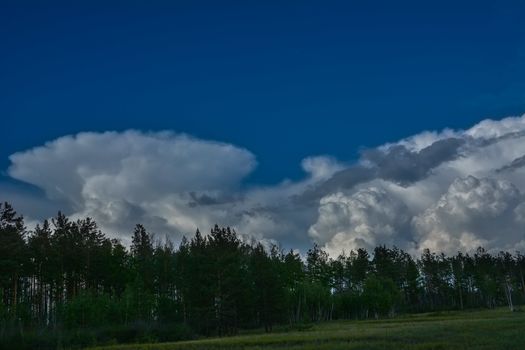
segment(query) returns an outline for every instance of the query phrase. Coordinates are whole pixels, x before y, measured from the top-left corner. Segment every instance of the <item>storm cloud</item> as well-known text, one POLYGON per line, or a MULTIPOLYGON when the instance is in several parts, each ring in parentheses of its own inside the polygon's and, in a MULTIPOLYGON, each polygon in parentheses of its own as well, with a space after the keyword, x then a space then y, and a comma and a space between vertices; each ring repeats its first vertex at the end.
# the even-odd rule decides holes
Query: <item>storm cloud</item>
POLYGON ((34 187, 34 192, 0 184, 3 199, 19 203, 30 223, 50 216, 49 208, 60 208, 73 217, 92 216, 107 233, 126 241, 134 225, 139 221, 158 234, 170 234, 174 240, 194 232, 196 228, 206 229, 216 223, 231 226, 247 237, 268 242, 281 242, 287 247, 305 248, 314 242, 321 244, 333 255, 360 247, 370 248, 379 244, 396 245, 413 252, 428 248, 445 252, 469 251, 481 244, 489 249, 525 249, 522 226, 525 222, 525 116, 481 121, 468 130, 425 131, 405 139, 363 150, 358 160, 352 163, 326 155, 307 157, 300 162, 306 176, 300 181, 285 180, 277 184, 264 186, 248 182, 247 177, 257 166, 256 155, 241 147, 170 132, 149 133, 133 130, 121 132, 85 133, 64 136, 38 147, 13 154, 7 173, 11 178, 34 187))

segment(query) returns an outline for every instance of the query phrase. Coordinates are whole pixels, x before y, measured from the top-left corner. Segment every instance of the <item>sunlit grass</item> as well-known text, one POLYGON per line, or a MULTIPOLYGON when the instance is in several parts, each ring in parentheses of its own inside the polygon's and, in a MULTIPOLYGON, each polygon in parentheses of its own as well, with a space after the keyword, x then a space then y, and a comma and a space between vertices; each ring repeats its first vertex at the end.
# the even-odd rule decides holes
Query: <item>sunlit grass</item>
POLYGON ((317 349, 335 350, 342 349, 412 349, 416 350, 431 349, 525 349, 525 312, 512 313, 504 309, 489 311, 434 313, 406 316, 386 320, 368 321, 341 321, 318 324, 306 330, 268 334, 254 334, 231 337, 206 339, 173 343, 120 345, 108 347, 101 347, 95 349, 130 350, 158 350, 192 349, 196 350, 213 349, 242 349, 247 350, 266 349, 294 349, 298 350, 317 349))

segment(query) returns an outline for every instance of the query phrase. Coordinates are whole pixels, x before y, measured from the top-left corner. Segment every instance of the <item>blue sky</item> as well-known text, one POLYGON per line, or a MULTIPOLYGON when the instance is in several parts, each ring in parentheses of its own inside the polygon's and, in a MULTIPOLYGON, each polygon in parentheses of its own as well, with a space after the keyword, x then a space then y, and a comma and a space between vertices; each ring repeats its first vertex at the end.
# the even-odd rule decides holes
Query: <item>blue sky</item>
POLYGON ((525 5, 522 1, 428 2, 273 1, 251 2, 155 1, 58 2, 0 1, 0 170, 0 195, 15 203, 33 224, 60 208, 71 215, 95 217, 103 228, 119 236, 140 218, 156 232, 190 232, 197 226, 228 223, 257 238, 305 247, 314 240, 331 250, 386 243, 416 250, 425 247, 445 250, 459 246, 467 250, 480 243, 495 249, 525 245, 520 222, 525 216, 521 167, 524 163, 525 107, 525 5), (493 223, 507 222, 503 241, 480 228, 479 216, 495 215, 493 223), (504 199, 501 212, 492 213, 494 199, 504 199), (460 211, 472 220, 456 222, 452 213, 460 211), (472 212, 471 202, 488 211, 472 212), (436 203, 450 203, 446 210, 436 203))
POLYGON ((331 154, 346 161, 356 159, 360 147, 371 147, 428 129, 465 128, 484 118, 519 114, 525 110, 525 27, 522 22, 525 7, 523 3, 467 2, 414 2, 410 3, 278 1, 251 2, 157 2, 153 5, 142 2, 85 2, 81 4, 47 4, 23 1, 3 1, 0 7, 0 28, 3 53, 0 57, 0 113, 10 126, 0 128, 0 165, 5 170, 11 153, 29 148, 63 135, 84 131, 122 130, 132 128, 143 130, 173 130, 246 147, 256 154, 259 164, 250 181, 267 183, 303 176, 298 163, 308 154, 331 154))

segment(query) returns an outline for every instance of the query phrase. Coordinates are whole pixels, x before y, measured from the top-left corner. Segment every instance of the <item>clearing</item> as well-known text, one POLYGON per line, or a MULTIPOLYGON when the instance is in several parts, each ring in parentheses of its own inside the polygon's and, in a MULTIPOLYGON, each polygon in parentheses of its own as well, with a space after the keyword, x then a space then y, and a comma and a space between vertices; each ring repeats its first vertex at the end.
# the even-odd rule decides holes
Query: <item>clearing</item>
POLYGON ((292 349, 296 350, 319 349, 333 350, 344 349, 448 349, 525 349, 525 312, 509 312, 507 308, 488 311, 456 312, 442 312, 402 316, 391 319, 368 321, 336 321, 317 324, 304 330, 268 334, 260 333, 240 335, 234 337, 216 338, 170 343, 120 345, 92 348, 98 350, 180 350, 236 349, 251 350, 292 349))

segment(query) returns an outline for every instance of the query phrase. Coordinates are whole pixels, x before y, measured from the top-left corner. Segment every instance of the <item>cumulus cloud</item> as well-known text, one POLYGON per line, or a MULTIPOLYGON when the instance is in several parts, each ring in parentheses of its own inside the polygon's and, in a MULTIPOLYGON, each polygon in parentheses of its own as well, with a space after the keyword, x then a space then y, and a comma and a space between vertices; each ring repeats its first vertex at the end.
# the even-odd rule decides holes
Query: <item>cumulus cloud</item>
POLYGON ((328 252, 336 256, 342 250, 350 251, 359 248, 372 249, 379 244, 395 245, 405 245, 406 242, 410 242, 411 238, 404 235, 409 218, 406 206, 400 201, 391 196, 384 190, 375 187, 371 187, 357 191, 351 195, 346 195, 340 192, 323 197, 320 202, 318 221, 310 227, 309 234, 319 242, 325 244, 328 252))
POLYGON ((143 133, 136 131, 128 131, 121 133, 112 132, 100 133, 81 133, 77 135, 63 137, 31 150, 14 154, 10 158, 12 164, 7 171, 11 177, 37 186, 45 192, 49 198, 61 200, 68 205, 67 211, 77 216, 89 215, 96 218, 102 226, 116 233, 122 230, 129 230, 130 225, 141 222, 158 231, 176 230, 189 232, 199 224, 211 225, 211 221, 202 213, 187 204, 198 200, 202 202, 235 191, 243 177, 250 173, 256 165, 255 157, 249 151, 227 144, 196 139, 185 135, 166 132, 156 133, 143 133))
POLYGON ((159 234, 172 233, 176 239, 183 234, 192 234, 198 226, 203 230, 217 223, 235 227, 239 233, 266 242, 281 242, 287 247, 307 248, 313 241, 320 243, 332 254, 362 247, 369 249, 378 244, 396 245, 415 253, 426 247, 450 253, 459 249, 468 251, 482 245, 490 249, 524 249, 525 239, 521 228, 525 222, 525 116, 481 121, 468 130, 428 131, 363 151, 358 161, 350 164, 328 156, 310 156, 300 162, 306 176, 300 181, 285 180, 275 185, 259 186, 244 180, 257 166, 256 158, 250 151, 234 145, 205 140, 171 132, 150 133, 137 131, 89 133, 65 136, 32 149, 13 154, 8 172, 9 177, 34 186, 29 192, 0 185, 4 199, 11 199, 33 220, 50 216, 50 209, 60 208, 73 217, 92 216, 109 234, 127 238, 134 224, 140 222, 159 234))
POLYGON ((520 242, 524 237, 521 229, 524 198, 518 189, 511 183, 507 181, 487 178, 479 179, 473 176, 456 179, 434 205, 413 218, 414 232, 418 235, 419 247, 428 248, 434 251, 452 251, 456 250, 471 251, 480 246, 488 248, 512 248, 513 243, 520 242))
POLYGON ((128 131, 121 133, 112 132, 100 133, 83 133, 73 136, 65 136, 29 151, 12 154, 10 158, 12 164, 8 170, 9 176, 41 187, 51 196, 70 198, 73 204, 78 203, 84 189, 89 192, 95 189, 120 195, 133 195, 141 199, 154 197, 167 192, 175 192, 191 190, 198 191, 227 189, 238 184, 241 179, 253 170, 256 164, 255 158, 249 151, 226 144, 195 139, 185 135, 178 135, 166 132, 160 133, 143 133, 136 131, 128 131), (144 188, 145 183, 150 186, 144 188))
POLYGON ((480 246, 495 250, 502 249, 524 249, 525 236, 522 229, 524 214, 523 192, 525 188, 523 160, 525 156, 525 117, 511 117, 499 121, 485 120, 465 131, 426 132, 364 152, 359 164, 336 173, 307 194, 320 197, 317 220, 308 231, 312 238, 324 243, 328 250, 336 252, 345 249, 378 244, 395 244, 415 253, 425 248, 451 253, 458 250, 471 251, 480 246), (381 190, 382 196, 375 196, 374 204, 370 206, 363 205, 363 201, 356 201, 356 196, 360 198, 373 188, 375 193, 381 190), (385 210, 390 213, 397 208, 398 215, 377 215, 385 210), (392 199, 398 200, 401 205, 392 206, 392 199), (405 216, 410 217, 405 225, 405 216), (334 197, 333 192, 340 193, 334 197))

